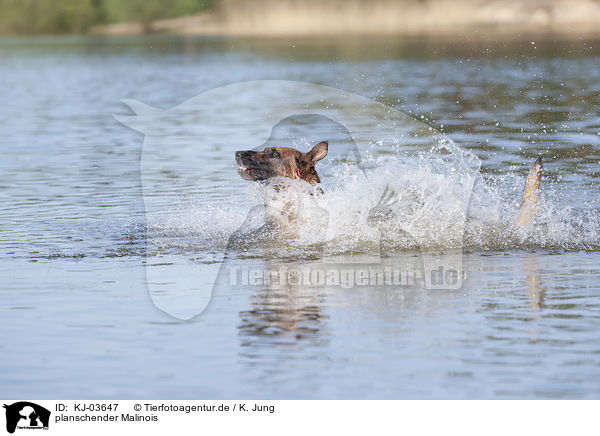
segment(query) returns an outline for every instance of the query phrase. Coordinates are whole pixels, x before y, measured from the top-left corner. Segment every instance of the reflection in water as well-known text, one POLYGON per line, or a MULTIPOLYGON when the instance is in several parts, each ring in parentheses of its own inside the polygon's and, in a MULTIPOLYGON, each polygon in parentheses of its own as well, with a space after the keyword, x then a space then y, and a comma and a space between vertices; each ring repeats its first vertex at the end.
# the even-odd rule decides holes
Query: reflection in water
MULTIPOLYGON (((525 257, 523 265, 523 270, 525 274, 524 282, 527 287, 527 291, 529 298, 529 306, 536 311, 541 311, 543 308, 545 289, 542 287, 537 254, 532 253, 525 257)), ((534 344, 539 342, 541 335, 540 330, 536 327, 542 315, 541 312, 531 315, 530 320, 535 322, 535 324, 529 328, 528 334, 530 335, 529 342, 534 344)))
POLYGON ((530 306, 535 309, 542 309, 543 307, 545 290, 542 286, 539 270, 537 255, 531 253, 524 261, 523 269, 526 275, 525 282, 528 288, 528 292, 530 301, 530 306))
MULTIPOLYGON (((322 313, 321 292, 320 288, 307 287, 299 282, 295 284, 290 282, 282 283, 273 280, 267 285, 258 289, 255 294, 251 296, 251 309, 240 312, 241 321, 239 328, 242 338, 242 346, 248 346, 267 343, 283 345, 288 345, 304 340, 316 340, 320 339, 325 328, 324 321, 328 317, 322 313)), ((278 270, 280 266, 276 261, 267 261, 264 269, 269 271, 278 270)))
MULTIPOLYGON (((219 287, 224 288, 226 284, 249 296, 249 307, 239 312, 240 322, 238 326, 242 346, 247 347, 270 345, 299 345, 306 343, 322 345, 329 342, 331 330, 328 322, 333 314, 349 320, 353 324, 362 318, 384 321, 381 327, 386 332, 395 331, 394 337, 400 338, 406 330, 414 327, 413 322, 420 324, 423 319, 437 319, 443 311, 453 307, 462 293, 455 290, 440 291, 426 286, 423 256, 417 253, 401 253, 382 257, 373 255, 325 256, 310 260, 266 260, 257 262, 253 260, 239 260, 224 264, 219 281, 219 287)), ((242 350, 243 356, 263 358, 265 353, 254 353, 242 350)), ((438 269, 426 273, 438 274, 438 269)), ((442 255, 432 259, 445 259, 442 255)), ((270 352, 274 351, 281 347, 273 347, 270 352)))

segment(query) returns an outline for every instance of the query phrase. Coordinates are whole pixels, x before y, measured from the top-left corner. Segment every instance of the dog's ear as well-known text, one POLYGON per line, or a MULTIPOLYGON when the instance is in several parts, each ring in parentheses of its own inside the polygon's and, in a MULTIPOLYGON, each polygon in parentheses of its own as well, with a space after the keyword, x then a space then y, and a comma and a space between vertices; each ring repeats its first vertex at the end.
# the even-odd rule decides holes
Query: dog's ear
POLYGON ((316 164, 316 162, 322 159, 327 155, 328 149, 328 141, 322 141, 314 146, 311 151, 307 152, 308 153, 303 154, 301 160, 303 164, 308 166, 316 164))

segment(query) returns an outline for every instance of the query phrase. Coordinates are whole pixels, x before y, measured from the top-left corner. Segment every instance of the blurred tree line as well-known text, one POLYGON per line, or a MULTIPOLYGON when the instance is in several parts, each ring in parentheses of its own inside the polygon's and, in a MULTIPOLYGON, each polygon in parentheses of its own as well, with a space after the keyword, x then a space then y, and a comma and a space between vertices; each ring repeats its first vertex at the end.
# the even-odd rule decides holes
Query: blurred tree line
POLYGON ((0 33, 22 34, 39 33, 85 33, 94 25, 98 25, 124 21, 133 21, 142 23, 147 32, 152 31, 152 22, 159 19, 175 17, 198 12, 214 5, 214 0, 0 0, 0 33))

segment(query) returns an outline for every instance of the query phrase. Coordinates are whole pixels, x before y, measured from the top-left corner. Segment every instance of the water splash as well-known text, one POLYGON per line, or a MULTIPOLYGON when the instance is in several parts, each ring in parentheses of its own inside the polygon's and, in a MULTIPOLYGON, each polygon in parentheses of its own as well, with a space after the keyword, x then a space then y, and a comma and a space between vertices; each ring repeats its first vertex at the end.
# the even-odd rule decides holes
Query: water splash
POLYGON ((600 250, 600 215, 594 205, 561 206, 568 201, 568 192, 558 183, 544 182, 538 215, 530 227, 517 229, 512 223, 519 208, 524 176, 513 171, 483 177, 479 172, 476 157, 445 138, 429 149, 405 150, 392 142, 371 144, 363 154, 366 177, 356 165, 344 163, 327 168, 322 177, 324 192, 318 195, 301 180, 280 180, 277 187, 254 183, 248 184, 241 203, 230 205, 188 203, 178 211, 171 211, 150 223, 150 236, 161 248, 193 251, 230 249, 259 256, 306 256, 315 254, 325 246, 329 253, 366 253, 380 250, 401 251, 462 248, 467 251, 491 251, 543 249, 556 250, 600 250), (393 218, 377 225, 369 224, 369 213, 387 186, 393 188, 399 200, 392 206, 393 218), (263 226, 286 207, 286 214, 296 217, 283 229, 277 226, 268 229, 263 226), (231 234, 245 235, 232 243, 231 234))

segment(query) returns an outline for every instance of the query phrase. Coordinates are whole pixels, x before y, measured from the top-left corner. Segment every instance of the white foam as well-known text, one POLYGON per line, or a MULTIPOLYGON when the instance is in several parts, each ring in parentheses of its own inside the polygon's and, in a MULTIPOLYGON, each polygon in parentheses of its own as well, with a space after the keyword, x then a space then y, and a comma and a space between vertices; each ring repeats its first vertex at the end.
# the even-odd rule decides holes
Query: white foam
POLYGON ((280 255, 308 254, 317 246, 325 245, 330 252, 346 252, 361 253, 379 250, 404 250, 462 248, 468 251, 479 250, 544 249, 600 250, 600 215, 594 205, 557 206, 568 202, 568 195, 555 184, 543 182, 538 215, 529 228, 516 228, 512 224, 519 207, 524 177, 513 172, 483 177, 478 171, 478 159, 446 139, 427 150, 406 152, 386 145, 386 153, 379 153, 382 144, 374 144, 363 157, 366 174, 354 164, 344 163, 329 166, 321 177, 324 193, 318 194, 303 181, 281 180, 286 186, 283 190, 256 183, 249 183, 239 200, 227 203, 190 201, 149 219, 148 235, 152 241, 163 249, 169 248, 195 251, 236 249, 229 238, 236 232, 247 235, 242 248, 274 250, 280 255), (269 215, 264 204, 276 211, 284 209, 296 216, 284 237, 277 238, 277 230, 272 230, 268 243, 254 243, 257 234, 250 231, 261 227, 269 215), (387 186, 394 190, 399 200, 392 207, 392 219, 369 225, 369 213, 387 186))

